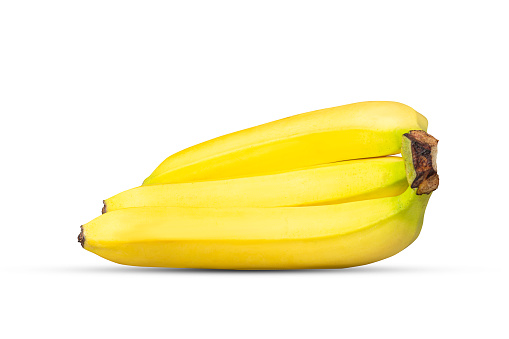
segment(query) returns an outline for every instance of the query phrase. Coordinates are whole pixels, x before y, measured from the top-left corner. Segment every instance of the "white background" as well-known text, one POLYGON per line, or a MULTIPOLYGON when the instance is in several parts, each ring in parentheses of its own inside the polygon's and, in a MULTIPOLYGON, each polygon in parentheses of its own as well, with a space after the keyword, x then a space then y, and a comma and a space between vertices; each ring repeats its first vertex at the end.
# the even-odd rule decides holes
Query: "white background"
POLYGON ((1 215, 1 336, 5 338, 132 338, 170 337, 175 338, 360 338, 375 337, 408 338, 507 338, 508 266, 507 126, 509 83, 508 23, 503 1, 164 1, 1 1, 0 9, 1 215), (431 199, 421 235, 408 249, 390 259, 363 267, 339 270, 272 272, 241 272, 139 268, 116 265, 82 249, 76 239, 80 226, 99 215, 103 199, 140 184, 163 159, 177 151, 214 137, 298 113, 367 100, 392 100, 408 104, 429 118, 429 132, 438 138, 440 186, 431 199))

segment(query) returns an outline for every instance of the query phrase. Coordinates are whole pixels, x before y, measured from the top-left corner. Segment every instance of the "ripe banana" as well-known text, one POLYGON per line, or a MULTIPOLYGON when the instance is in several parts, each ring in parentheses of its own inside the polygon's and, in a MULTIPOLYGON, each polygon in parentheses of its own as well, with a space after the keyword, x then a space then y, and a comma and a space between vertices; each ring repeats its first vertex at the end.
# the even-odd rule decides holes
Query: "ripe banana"
POLYGON ((121 264, 140 266, 226 269, 281 269, 340 268, 368 264, 394 255, 412 243, 419 235, 429 197, 438 185, 436 158, 438 141, 423 131, 427 126, 426 119, 406 106, 396 103, 372 102, 350 105, 301 115, 233 134, 204 143, 177 154, 161 164, 164 170, 150 178, 150 185, 165 179, 173 184, 144 186, 122 193, 105 201, 106 213, 82 226, 78 240, 84 248, 102 257, 121 264), (375 156, 393 154, 401 151, 402 157, 371 158, 375 156), (342 126, 336 119, 338 115, 344 117, 342 126), (330 159, 343 161, 326 164, 330 159), (370 158, 346 161, 354 158, 370 158))
POLYGON ((127 265, 162 267, 230 269, 287 269, 340 268, 368 264, 391 256, 401 251, 416 239, 420 231, 429 195, 417 195, 415 190, 410 187, 399 196, 322 206, 300 207, 244 208, 144 207, 123 209, 107 213, 82 226, 82 230, 79 239, 85 249, 114 262, 127 265))
POLYGON ((275 174, 225 180, 142 186, 118 194, 104 201, 103 213, 125 208, 136 207, 164 206, 171 207, 270 207, 323 205, 394 196, 403 193, 408 186, 404 162, 401 157, 381 157, 377 158, 345 161, 298 170, 275 174))
POLYGON ((181 151, 165 159, 144 182, 143 185, 205 181, 245 177, 282 172, 322 164, 345 160, 375 157, 401 153, 401 136, 410 130, 427 130, 427 119, 408 106, 394 102, 363 102, 354 104, 319 110, 290 117, 216 138, 181 151))

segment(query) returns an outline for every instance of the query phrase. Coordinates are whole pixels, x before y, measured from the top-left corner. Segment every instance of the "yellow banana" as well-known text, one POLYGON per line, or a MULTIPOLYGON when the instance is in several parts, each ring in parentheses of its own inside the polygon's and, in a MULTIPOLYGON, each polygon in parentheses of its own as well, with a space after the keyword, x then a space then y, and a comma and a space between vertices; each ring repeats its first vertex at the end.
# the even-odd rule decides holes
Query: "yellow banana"
POLYGON ((322 164, 345 160, 375 157, 401 153, 401 135, 411 130, 427 130, 427 119, 408 106, 394 102, 363 102, 354 104, 319 110, 294 116, 216 138, 181 151, 169 157, 159 165, 149 177, 144 181, 143 185, 205 181, 245 177, 282 172, 322 164))
POLYGON ((114 262, 127 265, 184 268, 243 269, 285 269, 340 268, 368 264, 391 256, 401 251, 416 239, 420 231, 429 194, 419 195, 410 186, 403 194, 397 196, 332 205, 302 207, 245 208, 144 207, 123 209, 104 214, 83 226, 79 239, 85 249, 114 262))
POLYGON ((120 209, 134 207, 164 206, 171 207, 268 207, 324 205, 400 195, 408 186, 405 170, 405 165, 402 157, 382 157, 368 159, 344 161, 325 165, 320 165, 309 168, 276 174, 224 180, 143 186, 125 191, 105 200, 103 212, 108 212, 120 209))

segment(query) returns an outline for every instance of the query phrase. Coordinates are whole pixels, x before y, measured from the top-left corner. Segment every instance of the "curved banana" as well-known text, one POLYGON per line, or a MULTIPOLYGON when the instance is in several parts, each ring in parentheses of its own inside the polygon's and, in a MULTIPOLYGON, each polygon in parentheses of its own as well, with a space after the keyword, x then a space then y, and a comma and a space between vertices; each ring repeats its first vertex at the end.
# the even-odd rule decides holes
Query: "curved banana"
POLYGON ((416 239, 420 231, 429 195, 417 195, 415 189, 409 188, 399 196, 323 206, 258 208, 212 208, 146 207, 123 209, 104 214, 83 226, 79 239, 85 249, 114 262, 127 265, 184 268, 243 269, 285 269, 340 268, 368 264, 391 256, 401 251, 416 239))
POLYGON ((105 200, 103 212, 108 212, 131 207, 165 206, 172 207, 270 207, 324 205, 400 195, 408 186, 404 162, 401 157, 382 157, 367 159, 345 161, 277 174, 225 180, 143 186, 125 191, 105 200))
POLYGON ((427 119, 408 106, 394 102, 364 102, 320 110, 294 116, 244 130, 213 139, 181 151, 165 159, 144 182, 143 185, 205 181, 245 177, 282 172, 322 164, 345 160, 375 157, 401 153, 401 136, 410 130, 427 130, 427 119))

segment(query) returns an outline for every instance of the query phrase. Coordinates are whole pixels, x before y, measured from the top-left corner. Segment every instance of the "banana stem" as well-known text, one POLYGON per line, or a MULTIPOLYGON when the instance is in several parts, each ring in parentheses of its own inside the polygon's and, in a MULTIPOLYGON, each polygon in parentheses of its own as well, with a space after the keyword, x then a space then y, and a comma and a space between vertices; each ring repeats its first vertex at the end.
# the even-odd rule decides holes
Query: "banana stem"
POLYGON ((439 182, 439 177, 437 173, 437 146, 438 140, 424 131, 420 130, 412 130, 403 135, 402 150, 402 155, 404 159, 409 185, 416 190, 416 195, 429 194, 438 188, 439 182))

